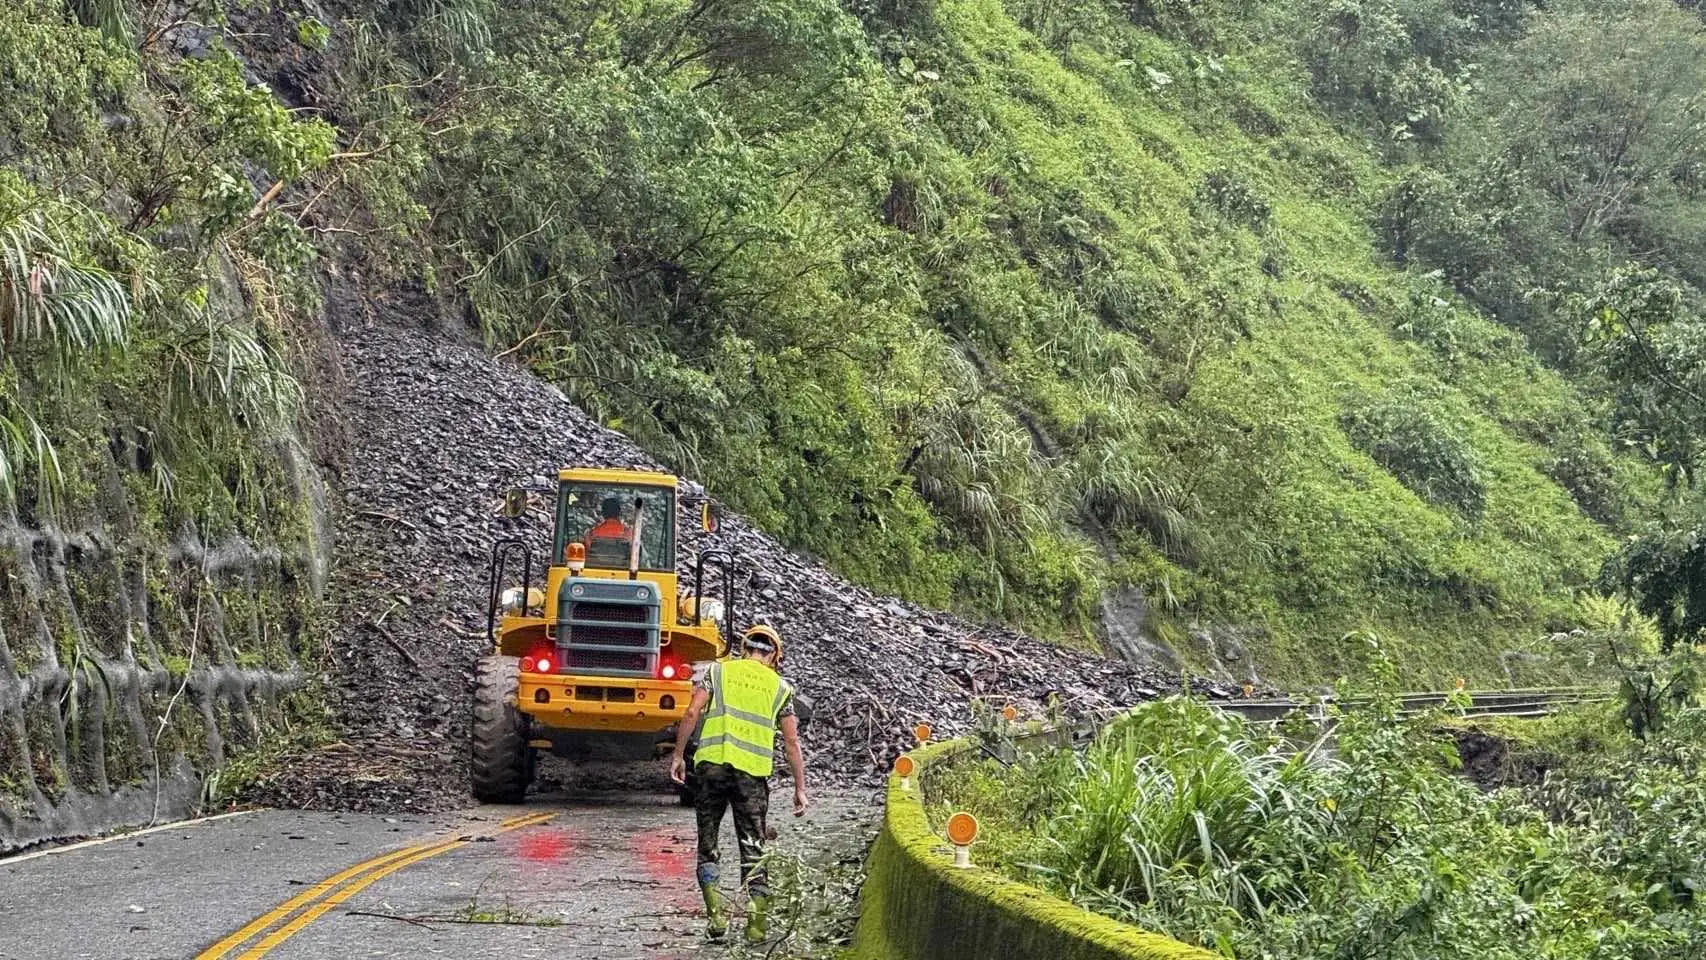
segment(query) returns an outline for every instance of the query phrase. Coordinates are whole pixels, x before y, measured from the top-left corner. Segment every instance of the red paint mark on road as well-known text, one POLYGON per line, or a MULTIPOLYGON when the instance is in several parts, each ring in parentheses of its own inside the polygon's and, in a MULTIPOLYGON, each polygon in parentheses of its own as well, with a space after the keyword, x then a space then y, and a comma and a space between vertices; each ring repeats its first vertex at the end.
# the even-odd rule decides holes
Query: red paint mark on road
POLYGON ((661 828, 634 835, 631 839, 631 848, 644 864, 649 877, 661 881, 691 878, 694 874, 695 853, 692 845, 682 840, 673 828, 661 828))
POLYGON ((693 918, 685 931, 665 922, 664 927, 674 940, 672 944, 657 943, 646 946, 659 952, 649 954, 649 960, 687 960, 696 954, 675 953, 682 948, 682 940, 697 941, 701 935, 704 913, 696 879, 697 852, 695 835, 690 826, 684 835, 680 827, 662 827, 632 835, 629 840, 630 856, 641 865, 647 878, 657 884, 657 895, 665 905, 693 918))
POLYGON ((516 851, 523 860, 537 864, 558 864, 566 861, 571 853, 580 845, 580 836, 572 831, 561 828, 546 828, 522 831, 516 839, 516 851))
POLYGON ((681 838, 675 828, 660 828, 633 835, 630 840, 630 849, 634 857, 643 867, 648 878, 658 882, 670 906, 697 913, 699 901, 696 879, 696 849, 694 841, 681 838))

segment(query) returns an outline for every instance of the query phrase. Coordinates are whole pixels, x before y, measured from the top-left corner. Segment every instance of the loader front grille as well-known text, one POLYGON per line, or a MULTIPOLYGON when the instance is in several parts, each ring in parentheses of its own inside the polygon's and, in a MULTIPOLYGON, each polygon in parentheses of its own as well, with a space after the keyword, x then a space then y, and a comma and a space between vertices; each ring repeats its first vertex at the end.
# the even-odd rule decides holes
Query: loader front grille
POLYGON ((660 601, 657 584, 647 581, 574 578, 564 583, 556 634, 566 673, 652 676, 660 649, 660 601))
POLYGON ((573 621, 594 621, 610 623, 629 623, 641 625, 647 624, 651 618, 651 608, 647 605, 594 602, 572 602, 569 606, 569 619, 573 621))
POLYGON ((570 646, 567 651, 566 667, 569 673, 589 673, 603 671, 613 671, 643 673, 649 674, 649 655, 645 653, 627 653, 599 650, 583 650, 570 646))
POLYGON ((646 648, 650 641, 650 632, 643 628, 636 629, 602 626, 575 626, 571 632, 571 643, 604 646, 616 646, 646 648))

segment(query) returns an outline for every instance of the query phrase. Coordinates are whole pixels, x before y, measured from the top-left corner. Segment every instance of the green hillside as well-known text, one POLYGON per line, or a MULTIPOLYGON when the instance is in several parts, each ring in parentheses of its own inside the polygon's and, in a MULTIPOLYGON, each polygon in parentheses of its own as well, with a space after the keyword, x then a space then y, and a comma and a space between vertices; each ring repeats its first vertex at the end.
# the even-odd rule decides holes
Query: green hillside
MULTIPOLYGON (((1674 367, 1642 379, 1603 358, 1644 342, 1621 325, 1590 344, 1585 324, 1632 282, 1681 291, 1654 329, 1691 317, 1706 169, 1697 91, 1654 78, 1706 76, 1697 18, 1669 3, 1528 5, 1517 0, 1337 0, 1325 9, 1234 1, 766 0, 209 2, 205 28, 159 20, 150 4, 31 0, 0 17, 0 87, 18 108, 0 114, 0 228, 57 209, 62 256, 179 306, 224 302, 256 331, 256 376, 285 367, 292 330, 316 321, 315 279, 328 270, 372 287, 418 286, 473 322, 486 338, 771 530, 872 586, 1080 642, 1093 633, 1102 592, 1129 583, 1149 598, 1148 630, 1193 657, 1192 624, 1234 627, 1263 678, 1299 683, 1357 669, 1377 633, 1411 682, 1505 678, 1509 657, 1577 624, 1576 601, 1620 541, 1688 487, 1693 425, 1668 423, 1674 367), (1619 54, 1556 76, 1535 71, 1607 30, 1628 41, 1619 54), (1614 163, 1596 168, 1594 109, 1632 122, 1614 163), (272 86, 293 113, 255 98, 238 65, 272 86), (53 101, 57 120, 38 126, 29 105, 53 101), (1632 258, 1664 274, 1617 273, 1632 258)), ((56 421, 33 369, 13 364, 1 413, 11 425, 56 421)), ((14 428, 6 457, 25 476, 42 473, 42 446, 14 428)), ((21 246, 0 282, 27 289, 31 253, 21 246)), ((1523 680, 1567 670, 1523 660, 1523 680)))

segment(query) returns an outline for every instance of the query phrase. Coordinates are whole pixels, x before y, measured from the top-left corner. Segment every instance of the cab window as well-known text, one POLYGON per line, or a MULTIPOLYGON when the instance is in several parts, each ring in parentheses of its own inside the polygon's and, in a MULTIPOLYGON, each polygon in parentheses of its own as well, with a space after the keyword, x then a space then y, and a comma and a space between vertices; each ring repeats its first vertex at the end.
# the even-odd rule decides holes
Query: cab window
POLYGON ((567 543, 578 542, 586 546, 587 567, 627 570, 636 527, 639 531, 640 569, 670 572, 673 568, 674 504, 675 494, 672 489, 613 484, 563 483, 560 488, 555 549, 559 564, 567 543))

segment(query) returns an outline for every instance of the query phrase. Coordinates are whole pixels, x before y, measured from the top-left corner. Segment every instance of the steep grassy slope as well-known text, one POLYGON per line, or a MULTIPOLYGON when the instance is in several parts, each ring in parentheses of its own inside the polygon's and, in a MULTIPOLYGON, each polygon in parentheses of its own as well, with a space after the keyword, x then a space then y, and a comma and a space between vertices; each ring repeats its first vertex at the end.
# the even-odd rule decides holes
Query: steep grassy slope
POLYGON ((1254 44, 1213 55, 1106 15, 1082 33, 1046 44, 997 0, 946 0, 906 8, 756 7, 643 5, 632 20, 584 9, 500 18, 490 60, 468 72, 493 81, 497 94, 467 93, 426 165, 427 203, 493 343, 516 343, 538 370, 786 536, 880 587, 1065 634, 1085 630, 1106 586, 1132 582, 1150 597, 1149 631, 1184 649, 1192 621, 1229 623, 1264 677, 1298 681, 1356 668, 1370 630, 1385 636, 1417 683, 1456 675, 1503 676, 1501 656, 1570 621, 1571 591, 1593 575, 1611 540, 1544 471, 1578 439, 1572 390, 1529 358, 1520 340, 1456 304, 1442 284, 1377 263, 1369 224, 1389 183, 1369 143, 1338 132, 1308 99, 1300 67, 1254 44), (599 38, 568 55, 553 44, 582 34, 599 38))
MULTIPOLYGON (((1091 634, 1104 591, 1131 584, 1148 598, 1141 629, 1199 658, 1193 623, 1224 625, 1214 647, 1270 679, 1303 682, 1354 669, 1378 632, 1416 683, 1464 674, 1503 678, 1503 656, 1572 621, 1572 591, 1590 579, 1613 539, 1574 499, 1613 523, 1644 477, 1604 455, 1584 480, 1580 400, 1508 333, 1459 305, 1438 281, 1380 263, 1370 226, 1391 179, 1368 140, 1340 131, 1309 98, 1304 70, 1277 44, 1183 30, 1164 40, 1137 8, 975 0, 726 0, 494 4, 481 0, 213 3, 208 18, 172 20, 156 4, 31 2, 6 13, 8 28, 69 33, 112 80, 78 104, 77 136, 32 128, 13 140, 61 164, 5 160, 34 189, 111 205, 128 247, 93 244, 80 254, 125 277, 166 276, 157 317, 210 316, 209 301, 243 318, 211 330, 250 333, 258 383, 324 269, 372 285, 418 283, 597 415, 784 538, 871 586, 1081 642, 1091 634), (100 110, 140 104, 139 119, 97 150, 100 110), (294 114, 271 109, 255 82, 266 81, 294 114), (157 271, 137 251, 166 253, 157 271)), ((74 64, 48 65, 46 76, 82 89, 74 64)))
POLYGON ((1122 565, 1174 615, 1231 618, 1265 625, 1272 639, 1257 655, 1263 672, 1293 679, 1354 668, 1367 643, 1344 633, 1368 629, 1394 638, 1401 662, 1415 678, 1440 679, 1460 669, 1496 673, 1494 657, 1567 612, 1567 592, 1591 575, 1608 541, 1565 492, 1540 473, 1555 424, 1568 422, 1571 391, 1532 360, 1510 334, 1448 303, 1449 293, 1375 263, 1365 224, 1385 183, 1372 159, 1314 114, 1281 65, 1257 60, 1206 65, 1200 56, 1122 26, 1105 25, 1107 53, 1076 45, 1063 62, 990 2, 955 2, 938 8, 956 56, 939 68, 949 89, 939 98, 991 120, 981 143, 960 143, 946 166, 1014 170, 1029 196, 1046 198, 1031 216, 1064 232, 1090 223, 1090 237, 1055 238, 1079 264, 1030 266, 1026 240, 1016 237, 1005 274, 1019 286, 1077 283, 1076 311, 1062 323, 1036 322, 1017 331, 995 371, 1073 455, 1094 516, 1105 475, 1138 464, 1150 496, 1121 488, 1101 519, 1149 521, 1147 530, 1121 530, 1122 565), (1428 483, 1451 469, 1428 444, 1459 437, 1471 503, 1430 502, 1428 483), (1359 446, 1347 421, 1378 407, 1392 410, 1359 446), (1411 467, 1410 487, 1368 453, 1390 439, 1398 471, 1411 467))

